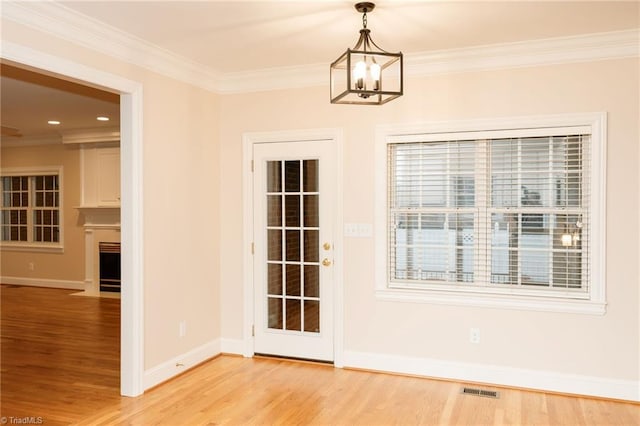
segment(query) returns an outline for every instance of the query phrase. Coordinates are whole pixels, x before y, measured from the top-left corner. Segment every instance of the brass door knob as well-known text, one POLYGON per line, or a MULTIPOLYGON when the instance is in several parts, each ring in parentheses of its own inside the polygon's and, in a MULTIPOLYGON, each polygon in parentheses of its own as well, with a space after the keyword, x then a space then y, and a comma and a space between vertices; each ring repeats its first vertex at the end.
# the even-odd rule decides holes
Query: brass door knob
POLYGON ((331 261, 327 258, 324 258, 322 262, 322 265, 326 267, 330 266, 331 265, 331 261))
POLYGON ((331 248, 331 244, 327 242, 326 241, 323 245, 323 249, 326 250, 330 250, 331 248))

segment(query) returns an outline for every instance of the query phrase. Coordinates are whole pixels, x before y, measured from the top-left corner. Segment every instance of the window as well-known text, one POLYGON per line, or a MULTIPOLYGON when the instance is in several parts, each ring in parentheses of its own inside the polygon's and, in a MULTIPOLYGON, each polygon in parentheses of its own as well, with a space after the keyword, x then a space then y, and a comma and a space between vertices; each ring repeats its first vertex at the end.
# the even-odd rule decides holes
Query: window
POLYGON ((603 311, 604 293, 600 259, 603 255, 596 240, 601 233, 603 213, 596 205, 604 179, 601 150, 605 139, 597 130, 605 125, 599 120, 578 120, 575 125, 493 128, 483 121, 481 130, 382 135, 386 160, 386 191, 384 227, 385 255, 384 286, 377 285, 381 296, 445 301, 498 306, 520 306, 528 300, 532 307, 563 306, 576 302, 588 311, 603 311))
POLYGON ((3 247, 60 247, 61 240, 60 172, 57 168, 55 171, 40 171, 38 173, 3 170, 3 175, 0 179, 0 190, 2 194, 2 205, 0 213, 0 236, 3 247))

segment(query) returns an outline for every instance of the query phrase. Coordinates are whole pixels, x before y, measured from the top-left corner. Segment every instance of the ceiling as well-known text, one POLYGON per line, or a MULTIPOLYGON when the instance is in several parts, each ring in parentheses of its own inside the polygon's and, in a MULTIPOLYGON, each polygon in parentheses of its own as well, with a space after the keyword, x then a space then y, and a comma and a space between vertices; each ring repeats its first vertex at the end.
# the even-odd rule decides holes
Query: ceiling
POLYGON ((0 64, 0 101, 2 132, 2 143, 12 142, 21 143, 39 143, 60 141, 63 134, 74 131, 119 128, 119 95, 74 83, 6 64, 0 64), (97 121, 97 116, 105 116, 109 118, 108 122, 97 121), (59 125, 48 124, 49 119, 60 121, 59 125))
MULTIPOLYGON (((353 6, 356 2, 343 0, 251 1, 100 1, 60 2, 65 6, 221 73, 228 73, 269 68, 331 63, 345 50, 356 43, 362 23, 361 16, 353 6)), ((409 1, 377 0, 375 11, 368 13, 368 26, 375 42, 385 50, 415 53, 437 50, 637 28, 639 24, 639 3, 635 1, 455 1, 409 1)))
MULTIPOLYGON (((67 1, 57 2, 65 11, 78 15, 95 27, 104 27, 155 46, 222 75, 266 69, 322 64, 327 65, 356 42, 362 23, 360 14, 354 10, 354 1, 317 0, 273 1, 225 1, 67 1)), ((468 47, 640 28, 640 1, 433 1, 408 1, 378 0, 374 11, 369 13, 368 24, 375 42, 385 50, 414 54, 468 47)), ((59 135, 70 130, 119 125, 119 101, 116 95, 11 67, 4 64, 1 70, 2 142, 59 135), (108 115, 113 119, 107 123, 96 122, 96 115, 108 115), (46 124, 49 119, 59 119, 63 124, 54 127, 46 124)))

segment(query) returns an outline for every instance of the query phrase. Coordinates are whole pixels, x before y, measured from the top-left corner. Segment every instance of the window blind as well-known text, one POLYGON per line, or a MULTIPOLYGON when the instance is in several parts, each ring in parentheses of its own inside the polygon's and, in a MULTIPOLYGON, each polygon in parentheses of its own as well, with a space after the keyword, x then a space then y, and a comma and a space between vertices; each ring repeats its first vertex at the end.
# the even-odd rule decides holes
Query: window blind
POLYGON ((389 193, 388 202, 389 279, 392 286, 452 285, 572 291, 588 291, 589 191, 588 175, 589 153, 588 135, 569 135, 442 141, 423 141, 417 136, 411 141, 388 144, 389 193))

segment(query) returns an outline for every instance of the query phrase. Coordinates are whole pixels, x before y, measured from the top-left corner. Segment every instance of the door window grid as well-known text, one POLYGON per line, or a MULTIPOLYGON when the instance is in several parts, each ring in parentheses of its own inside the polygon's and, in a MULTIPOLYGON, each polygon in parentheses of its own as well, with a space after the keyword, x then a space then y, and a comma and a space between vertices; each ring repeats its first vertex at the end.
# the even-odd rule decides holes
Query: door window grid
POLYGON ((431 284, 522 287, 588 291, 588 219, 587 210, 589 189, 586 169, 588 150, 588 136, 573 136, 461 141, 396 143, 388 145, 390 178, 389 239, 390 287, 431 284))
POLYGON ((2 241, 11 242, 22 242, 26 243, 33 242, 59 243, 60 237, 59 177, 55 175, 43 175, 39 176, 6 176, 1 178, 2 193, 1 234, 2 241))
POLYGON ((317 160, 296 160, 294 161, 267 161, 267 172, 267 302, 268 328, 299 332, 319 333, 320 329, 319 309, 320 305, 319 282, 319 202, 317 160))

